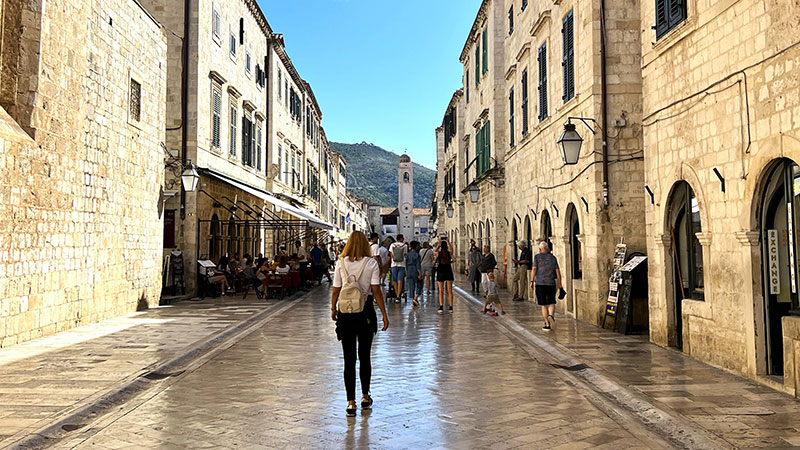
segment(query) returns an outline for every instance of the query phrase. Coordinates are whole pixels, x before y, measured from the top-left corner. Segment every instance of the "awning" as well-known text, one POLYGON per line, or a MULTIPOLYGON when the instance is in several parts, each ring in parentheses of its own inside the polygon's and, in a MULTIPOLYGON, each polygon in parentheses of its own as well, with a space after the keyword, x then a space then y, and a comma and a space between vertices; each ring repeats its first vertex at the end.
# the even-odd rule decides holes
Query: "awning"
POLYGON ((276 207, 280 208, 302 220, 307 220, 311 226, 325 230, 331 230, 335 228, 333 225, 316 216, 312 212, 303 210, 275 197, 272 193, 246 184, 214 170, 206 168, 197 168, 200 172, 206 174, 223 182, 227 183, 266 201, 276 207))

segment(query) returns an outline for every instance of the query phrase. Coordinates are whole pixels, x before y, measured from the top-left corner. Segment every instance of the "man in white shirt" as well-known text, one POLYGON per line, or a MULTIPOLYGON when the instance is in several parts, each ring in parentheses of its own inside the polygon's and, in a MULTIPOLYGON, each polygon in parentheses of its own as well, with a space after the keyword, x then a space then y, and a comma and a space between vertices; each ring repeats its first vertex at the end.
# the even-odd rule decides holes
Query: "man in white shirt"
POLYGON ((391 258, 391 278, 395 291, 396 300, 398 303, 403 291, 403 285, 405 278, 405 256, 408 252, 408 246, 404 242, 404 236, 398 233, 397 242, 393 243, 389 248, 389 255, 391 258))
POLYGON ((305 286, 305 284, 309 281, 306 276, 306 269, 308 266, 308 259, 306 250, 302 246, 302 242, 298 240, 295 242, 296 252, 300 268, 301 283, 305 286))

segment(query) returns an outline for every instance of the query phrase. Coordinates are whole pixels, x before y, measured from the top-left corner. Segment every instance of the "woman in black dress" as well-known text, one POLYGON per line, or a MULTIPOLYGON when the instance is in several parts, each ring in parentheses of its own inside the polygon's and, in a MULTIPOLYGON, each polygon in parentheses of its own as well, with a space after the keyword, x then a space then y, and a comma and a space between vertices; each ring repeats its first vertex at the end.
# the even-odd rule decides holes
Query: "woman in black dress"
POLYGON ((454 260, 445 237, 443 237, 437 246, 435 253, 435 257, 438 264, 436 271, 436 278, 439 289, 439 304, 438 313, 443 314, 443 300, 445 287, 447 291, 449 302, 449 312, 453 313, 453 292, 452 287, 454 279, 454 274, 452 268, 452 264, 454 260))

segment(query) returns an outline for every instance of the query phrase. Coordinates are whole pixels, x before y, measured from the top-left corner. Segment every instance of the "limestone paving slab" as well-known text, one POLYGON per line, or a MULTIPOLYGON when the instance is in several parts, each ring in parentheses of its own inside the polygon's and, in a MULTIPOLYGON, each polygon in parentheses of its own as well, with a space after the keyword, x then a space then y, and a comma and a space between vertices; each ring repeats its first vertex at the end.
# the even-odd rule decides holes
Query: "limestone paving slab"
MULTIPOLYGON (((530 302, 513 302, 509 293, 504 290, 500 296, 508 316, 499 319, 509 318, 538 335, 564 346, 591 367, 646 396, 654 405, 696 424, 737 448, 789 448, 800 445, 800 400, 741 377, 695 360, 679 352, 657 346, 648 342, 647 336, 623 335, 587 324, 558 314, 556 328, 550 332, 541 331, 542 321, 540 307, 530 302)), ((455 283, 468 292, 470 287, 462 277, 455 283)))
POLYGON ((237 298, 208 299, 201 302, 186 302, 164 307, 159 307, 67 331, 0 350, 0 447, 7 445, 10 437, 40 422, 46 422, 92 397, 109 389, 126 378, 136 375, 155 362, 170 358, 193 344, 244 320, 263 310, 266 305, 252 296, 250 300, 237 298))
POLYGON ((346 418, 341 351, 329 313, 327 293, 310 298, 287 311, 277 320, 244 338, 197 369, 182 375, 169 387, 102 428, 82 431, 59 448, 112 448, 120 444, 157 448, 180 446, 184 448, 364 448, 375 449, 416 448, 661 448, 635 436, 592 404, 562 378, 558 370, 531 357, 490 323, 487 317, 457 305, 454 314, 437 315, 433 301, 426 299, 421 307, 393 303, 388 306, 392 325, 387 333, 379 333, 373 348, 373 396, 376 401, 373 411, 360 411, 356 418, 346 418))

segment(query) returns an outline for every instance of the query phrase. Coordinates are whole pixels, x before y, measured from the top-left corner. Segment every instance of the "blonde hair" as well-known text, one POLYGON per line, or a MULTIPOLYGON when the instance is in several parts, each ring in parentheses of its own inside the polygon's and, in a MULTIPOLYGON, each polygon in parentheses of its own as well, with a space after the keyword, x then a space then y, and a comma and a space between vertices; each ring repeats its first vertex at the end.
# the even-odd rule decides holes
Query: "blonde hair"
POLYGON ((351 261, 356 262, 365 257, 367 258, 371 257, 370 245, 365 235, 359 231, 354 231, 350 236, 345 247, 340 256, 343 260, 344 259, 349 257, 351 261))

